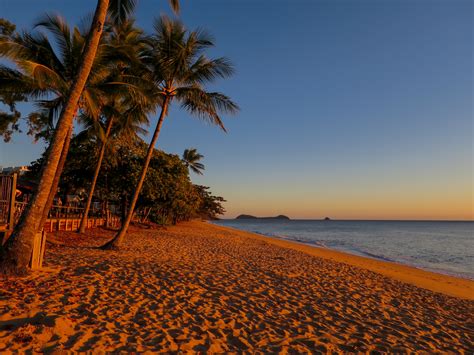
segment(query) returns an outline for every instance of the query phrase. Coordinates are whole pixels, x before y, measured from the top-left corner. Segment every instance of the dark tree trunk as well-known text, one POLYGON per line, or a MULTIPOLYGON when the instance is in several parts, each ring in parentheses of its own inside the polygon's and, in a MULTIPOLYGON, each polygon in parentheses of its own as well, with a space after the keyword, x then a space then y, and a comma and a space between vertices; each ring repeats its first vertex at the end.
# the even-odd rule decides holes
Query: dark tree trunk
POLYGON ((128 202, 127 201, 127 197, 126 195, 122 195, 121 200, 121 223, 123 224, 126 218, 127 214, 127 206, 128 202))
POLYGON ((160 131, 165 117, 167 113, 169 101, 169 97, 166 97, 163 103, 162 109, 153 136, 149 145, 147 153, 140 177, 132 199, 128 211, 127 216, 122 225, 121 229, 113 239, 101 247, 104 249, 119 249, 127 232, 129 226, 132 219, 135 207, 137 201, 143 185, 146 175, 148 168, 150 162, 154 151, 154 147, 159 136, 160 131))
POLYGON ((84 233, 87 225, 88 215, 94 192, 95 188, 98 178, 105 151, 108 139, 113 123, 113 118, 110 118, 107 124, 105 138, 101 145, 101 147, 93 178, 88 196, 88 197, 84 211, 84 215, 83 215, 78 233, 84 233))

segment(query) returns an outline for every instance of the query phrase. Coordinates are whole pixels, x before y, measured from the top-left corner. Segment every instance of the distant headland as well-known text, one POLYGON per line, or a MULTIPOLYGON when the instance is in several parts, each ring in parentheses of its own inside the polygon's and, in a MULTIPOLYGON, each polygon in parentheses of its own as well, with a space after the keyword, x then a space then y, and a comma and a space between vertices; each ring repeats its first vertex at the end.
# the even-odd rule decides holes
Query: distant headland
POLYGON ((272 217, 258 217, 251 215, 242 214, 238 216, 237 215, 236 219, 250 219, 269 220, 290 220, 290 218, 289 217, 284 215, 280 215, 272 217))

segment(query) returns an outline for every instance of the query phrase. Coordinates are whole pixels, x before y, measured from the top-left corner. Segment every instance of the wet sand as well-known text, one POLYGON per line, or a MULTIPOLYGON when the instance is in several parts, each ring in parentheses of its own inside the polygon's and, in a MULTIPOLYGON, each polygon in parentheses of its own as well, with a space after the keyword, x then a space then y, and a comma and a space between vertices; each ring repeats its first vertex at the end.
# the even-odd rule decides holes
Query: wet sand
POLYGON ((49 351, 60 349, 79 351, 124 351, 201 352, 218 353, 234 351, 291 352, 354 352, 358 351, 403 352, 411 351, 472 353, 474 338, 474 304, 472 292, 473 282, 427 272, 403 266, 264 237, 202 222, 190 222, 162 230, 132 228, 123 249, 118 252, 103 251, 93 248, 111 237, 114 232, 101 229, 91 230, 84 236, 63 232, 50 238, 67 246, 48 246, 44 270, 21 279, 0 280, 0 351, 49 351))

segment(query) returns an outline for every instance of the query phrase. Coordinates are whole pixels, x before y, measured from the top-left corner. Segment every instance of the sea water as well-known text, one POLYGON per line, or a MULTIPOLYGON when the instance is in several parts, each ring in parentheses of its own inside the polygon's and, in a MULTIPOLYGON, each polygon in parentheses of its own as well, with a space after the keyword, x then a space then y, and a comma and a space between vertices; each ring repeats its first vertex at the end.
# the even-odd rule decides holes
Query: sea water
POLYGON ((221 225, 274 237, 286 239, 316 246, 338 250, 357 255, 395 262, 450 275, 474 279, 474 222, 442 221, 363 221, 279 220, 245 220, 219 220, 214 223, 221 225))

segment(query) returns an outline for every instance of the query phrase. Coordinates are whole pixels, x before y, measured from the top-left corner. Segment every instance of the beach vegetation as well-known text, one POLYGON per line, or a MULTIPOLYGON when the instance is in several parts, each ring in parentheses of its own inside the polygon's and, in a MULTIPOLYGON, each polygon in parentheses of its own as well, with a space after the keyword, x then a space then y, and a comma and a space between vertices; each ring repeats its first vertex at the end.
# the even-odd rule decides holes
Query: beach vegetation
MULTIPOLYGON (((68 88, 68 92, 63 104, 49 144, 38 186, 21 218, 7 242, 0 250, 0 273, 7 274, 23 274, 27 272, 36 233, 40 228, 45 215, 49 207, 48 201, 54 188, 55 178, 59 172, 61 156, 67 155, 67 146, 66 141, 71 134, 73 125, 73 120, 76 114, 82 93, 94 63, 108 13, 112 21, 119 23, 127 18, 132 12, 136 1, 132 0, 98 0, 94 15, 87 32, 87 36, 78 59, 78 69, 71 84, 68 88)), ((10 38, 8 34, 0 37, 0 55, 5 56, 4 48, 8 48, 10 44, 10 38)), ((175 11, 179 11, 179 0, 169 0, 170 4, 175 11)), ((43 68, 39 67, 39 73, 44 73, 43 68)))
POLYGON ((94 137, 100 147, 85 206, 84 212, 78 232, 83 233, 86 227, 90 208, 105 152, 109 142, 119 136, 132 138, 138 134, 147 132, 141 127, 148 124, 147 114, 153 110, 159 97, 147 96, 140 84, 139 74, 143 71, 140 56, 146 45, 145 37, 142 30, 135 26, 132 18, 118 24, 112 25, 105 37, 108 50, 109 64, 109 68, 115 79, 113 86, 117 89, 108 96, 106 104, 102 106, 100 119, 85 115, 83 121, 87 127, 86 132, 94 137))
MULTIPOLYGON (((97 6, 96 11, 80 54, 77 58, 79 61, 78 70, 74 73, 71 85, 66 88, 67 94, 64 98, 57 122, 54 128, 38 186, 20 220, 16 225, 14 231, 0 251, 0 272, 4 274, 22 274, 26 273, 31 256, 35 235, 40 228, 57 172, 61 156, 65 154, 64 148, 65 142, 72 132, 73 120, 77 112, 79 102, 94 62, 102 33, 109 2, 105 0, 99 0, 97 6)), ((38 65, 32 60, 16 62, 18 67, 32 72, 34 80, 32 84, 33 92, 43 84, 48 84, 52 81, 49 74, 53 74, 54 80, 60 81, 48 68, 42 65, 38 65)), ((28 50, 8 38, 1 37, 0 52, 2 56, 12 55, 19 56, 28 50)), ((41 43, 48 39, 44 35, 38 34, 38 38, 41 43)), ((35 40, 27 35, 18 37, 24 37, 26 44, 30 44, 30 39, 35 40)), ((37 53, 37 58, 43 58, 43 52, 37 53)), ((59 26, 55 26, 55 33, 59 26)))
MULTIPOLYGON (((208 187, 193 184, 190 179, 188 168, 177 154, 168 154, 155 148, 144 184, 135 209, 134 220, 144 223, 151 222, 162 224, 173 224, 193 218, 214 219, 225 211, 222 204, 226 201, 221 197, 212 195, 208 187)), ((104 156, 102 164, 103 173, 97 178, 95 195, 96 201, 106 205, 111 204, 122 207, 123 212, 129 209, 129 203, 140 175, 143 160, 148 148, 147 144, 137 136, 133 137, 114 137, 113 144, 114 154, 108 154, 104 156)), ((68 195, 75 195, 85 199, 85 192, 95 169, 94 163, 99 149, 101 149, 93 140, 85 139, 80 133, 71 140, 70 156, 67 160, 59 185, 59 197, 65 201, 68 195)), ((44 156, 36 161, 30 166, 30 170, 23 178, 30 183, 35 184, 37 176, 44 161, 44 156)))
POLYGON ((204 159, 204 156, 198 152, 196 148, 191 148, 189 149, 185 149, 182 156, 182 160, 187 167, 193 172, 198 175, 202 175, 204 170, 205 170, 205 165, 200 162, 203 157, 204 159))
POLYGON ((188 31, 180 21, 163 16, 155 21, 153 34, 150 38, 150 50, 145 53, 144 61, 148 69, 144 76, 152 86, 151 90, 153 94, 162 98, 159 117, 153 135, 151 139, 139 179, 130 203, 129 210, 120 230, 114 238, 103 246, 104 249, 115 249, 119 248, 125 237, 135 209, 153 154, 155 145, 159 136, 163 122, 169 111, 170 106, 176 103, 192 115, 218 126, 225 131, 224 125, 220 115, 224 113, 232 114, 238 112, 238 106, 227 96, 218 92, 210 92, 206 90, 205 85, 213 82, 219 78, 227 78, 234 73, 233 67, 229 60, 225 58, 208 59, 204 52, 214 46, 213 38, 203 30, 188 31))

